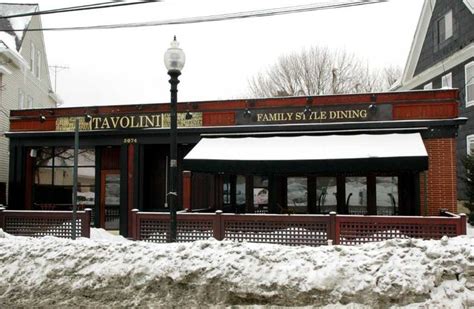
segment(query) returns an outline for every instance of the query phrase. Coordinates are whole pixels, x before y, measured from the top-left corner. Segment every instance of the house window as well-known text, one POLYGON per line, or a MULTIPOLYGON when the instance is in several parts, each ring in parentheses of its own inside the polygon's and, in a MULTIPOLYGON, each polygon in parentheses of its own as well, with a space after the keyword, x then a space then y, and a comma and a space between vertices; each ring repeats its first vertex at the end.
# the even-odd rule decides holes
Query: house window
POLYGON ((442 77, 442 88, 452 88, 452 74, 451 72, 447 74, 443 76, 442 77))
POLYGON ((35 63, 35 56, 36 58, 35 46, 33 42, 31 42, 30 47, 30 69, 34 76, 35 74, 35 68, 36 70, 35 63))
POLYGON ((36 57, 36 77, 39 79, 41 79, 41 51, 39 50, 37 50, 36 57))
POLYGON ((447 13, 441 18, 437 21, 437 33, 438 31, 437 39, 437 43, 440 44, 442 43, 451 37, 452 37, 453 33, 453 28, 452 11, 450 11, 447 13))
POLYGON ((26 108, 25 103, 25 94, 22 89, 19 89, 18 94, 18 103, 19 109, 23 109, 26 108))
POLYGON ((426 90, 431 90, 433 89, 432 82, 429 83, 424 85, 423 89, 426 90))
POLYGON ((473 135, 469 135, 466 137, 467 153, 469 155, 474 155, 474 133, 473 135))
POLYGON ((29 109, 33 108, 33 99, 32 97, 28 95, 27 98, 27 104, 26 108, 31 108, 29 109))
POLYGON ((469 106, 474 105, 474 61, 469 63, 465 66, 465 94, 466 106, 469 106))
MULTIPOLYGON (((66 147, 46 147, 38 149, 35 162, 34 183, 34 202, 39 208, 43 204, 62 204, 71 205, 73 196, 73 178, 74 150, 66 147)), ((80 149, 78 159, 78 205, 94 205, 95 199, 95 151, 92 149, 80 149)))

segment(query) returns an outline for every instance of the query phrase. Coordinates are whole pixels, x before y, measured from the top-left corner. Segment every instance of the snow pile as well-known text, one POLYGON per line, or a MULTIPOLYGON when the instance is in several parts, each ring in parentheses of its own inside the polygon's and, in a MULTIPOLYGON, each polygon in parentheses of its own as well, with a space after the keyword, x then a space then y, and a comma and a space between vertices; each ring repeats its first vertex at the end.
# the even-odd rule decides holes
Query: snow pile
POLYGON ((90 239, 103 241, 116 242, 125 242, 130 241, 120 235, 114 235, 104 229, 100 228, 91 228, 90 231, 90 239))
POLYGON ((362 306, 378 307, 401 306, 467 307, 474 304, 474 238, 463 236, 457 238, 427 241, 408 239, 399 239, 356 246, 295 247, 210 240, 181 244, 157 244, 127 241, 117 242, 89 239, 70 240, 47 237, 37 239, 22 237, 0 238, 0 307, 50 307, 83 306, 87 307, 174 306, 282 305, 289 306, 313 305, 317 306, 350 304, 352 309, 362 306))

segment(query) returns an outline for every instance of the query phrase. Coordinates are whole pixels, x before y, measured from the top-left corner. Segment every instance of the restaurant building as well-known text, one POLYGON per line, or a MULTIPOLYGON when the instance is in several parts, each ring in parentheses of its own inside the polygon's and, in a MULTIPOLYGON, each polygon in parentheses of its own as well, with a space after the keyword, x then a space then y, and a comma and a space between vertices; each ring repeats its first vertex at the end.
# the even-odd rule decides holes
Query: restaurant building
MULTIPOLYGON (((217 209, 234 213, 297 213, 326 214, 332 211, 343 214, 398 215, 438 215, 441 208, 456 212, 456 136, 458 128, 467 119, 458 117, 458 90, 442 90, 216 101, 178 103, 178 165, 179 171, 178 208, 196 211, 212 211, 217 209)), ((9 209, 69 210, 72 205, 74 124, 76 118, 80 119, 78 174, 78 205, 93 208, 94 226, 117 230, 128 236, 131 224, 131 210, 136 208, 142 211, 168 211, 167 204, 170 131, 169 104, 142 104, 11 111, 10 131, 6 134, 10 141, 9 209)))

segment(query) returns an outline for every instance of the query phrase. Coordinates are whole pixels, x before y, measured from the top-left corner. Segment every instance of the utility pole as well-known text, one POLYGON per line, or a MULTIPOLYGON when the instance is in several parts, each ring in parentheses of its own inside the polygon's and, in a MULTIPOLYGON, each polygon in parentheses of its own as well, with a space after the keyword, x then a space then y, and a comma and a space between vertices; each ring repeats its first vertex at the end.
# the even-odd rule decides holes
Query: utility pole
POLYGON ((58 72, 62 71, 63 70, 69 69, 69 67, 65 66, 53 65, 48 67, 51 69, 53 69, 54 73, 54 91, 56 94, 57 86, 57 76, 58 72))

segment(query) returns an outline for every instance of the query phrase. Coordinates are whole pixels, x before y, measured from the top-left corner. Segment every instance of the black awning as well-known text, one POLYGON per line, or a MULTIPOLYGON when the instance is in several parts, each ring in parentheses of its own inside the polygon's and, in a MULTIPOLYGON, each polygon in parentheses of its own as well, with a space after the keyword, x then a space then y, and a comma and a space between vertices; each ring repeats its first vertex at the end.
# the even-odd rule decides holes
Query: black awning
POLYGON ((419 171, 428 169, 428 156, 421 137, 417 132, 410 134, 376 134, 309 136, 284 137, 204 138, 196 145, 184 159, 184 168, 192 171, 217 173, 221 172, 241 174, 266 174, 293 173, 304 174, 308 173, 361 172, 378 171, 382 172, 401 171, 419 171))

